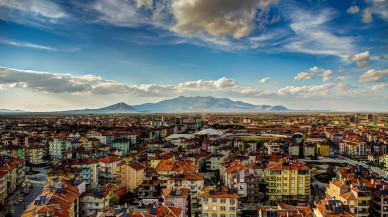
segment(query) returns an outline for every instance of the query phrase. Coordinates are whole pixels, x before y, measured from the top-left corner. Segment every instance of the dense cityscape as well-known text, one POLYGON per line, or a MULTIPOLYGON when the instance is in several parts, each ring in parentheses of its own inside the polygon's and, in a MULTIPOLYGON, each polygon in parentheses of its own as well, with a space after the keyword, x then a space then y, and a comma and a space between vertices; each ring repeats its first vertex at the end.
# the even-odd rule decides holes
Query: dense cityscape
POLYGON ((237 114, 204 113, 200 114, 64 115, 2 115, 0 119, 0 151, 2 164, 0 168, 0 187, 1 215, 6 216, 72 216, 97 216, 208 217, 217 215, 221 217, 322 216, 388 216, 388 114, 368 113, 328 113, 324 114, 308 113, 283 113, 237 114))

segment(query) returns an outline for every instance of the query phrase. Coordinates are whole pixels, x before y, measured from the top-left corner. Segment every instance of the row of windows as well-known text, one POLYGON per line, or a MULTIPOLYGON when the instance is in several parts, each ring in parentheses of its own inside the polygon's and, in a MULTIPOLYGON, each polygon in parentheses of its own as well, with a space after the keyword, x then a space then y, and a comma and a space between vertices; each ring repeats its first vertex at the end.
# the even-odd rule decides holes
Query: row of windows
MULTIPOLYGON (((209 213, 203 213, 203 217, 209 217, 208 214, 209 213)), ((211 217, 218 217, 218 215, 214 213, 213 213, 211 217)), ((219 217, 228 217, 224 214, 220 214, 219 217)), ((235 215, 234 214, 230 214, 229 217, 235 217, 235 215)))
MULTIPOLYGON (((220 211, 226 211, 226 207, 224 206, 220 206, 220 211)), ((204 207, 203 205, 203 210, 209 210, 209 207, 205 205, 204 207)), ((217 211, 217 206, 212 206, 212 210, 215 211, 217 211)), ((229 210, 231 211, 235 211, 235 207, 230 207, 229 210)))
MULTIPOLYGON (((226 199, 225 198, 221 198, 220 201, 222 203, 226 203, 226 199)), ((218 199, 216 198, 212 198, 212 202, 215 203, 217 203, 218 199)), ((229 199, 230 203, 233 204, 235 203, 235 199, 229 199)), ((204 198, 204 202, 208 202, 208 199, 210 198, 204 198)))

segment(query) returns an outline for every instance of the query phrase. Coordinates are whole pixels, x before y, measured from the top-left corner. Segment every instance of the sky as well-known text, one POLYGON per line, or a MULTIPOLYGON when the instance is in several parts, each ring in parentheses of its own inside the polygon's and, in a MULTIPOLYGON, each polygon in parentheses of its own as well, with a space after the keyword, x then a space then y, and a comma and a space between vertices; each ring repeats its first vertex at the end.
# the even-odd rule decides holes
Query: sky
POLYGON ((299 109, 345 111, 388 111, 388 0, 240 0, 68 0, 0 0, 0 108, 30 111, 55 111, 86 108, 97 108, 120 102, 135 105, 147 102, 155 102, 180 96, 204 96, 223 97, 255 104, 283 105, 290 109, 299 109))

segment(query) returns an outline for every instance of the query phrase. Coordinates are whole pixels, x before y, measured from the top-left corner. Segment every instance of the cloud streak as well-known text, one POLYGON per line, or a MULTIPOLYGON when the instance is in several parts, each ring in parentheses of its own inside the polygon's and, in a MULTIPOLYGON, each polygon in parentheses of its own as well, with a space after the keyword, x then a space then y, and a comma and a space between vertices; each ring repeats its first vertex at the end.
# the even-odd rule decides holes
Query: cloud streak
POLYGON ((57 49, 47 46, 36 44, 31 43, 27 42, 20 42, 11 40, 1 39, 0 38, 0 43, 1 43, 14 46, 21 47, 31 48, 36 49, 50 51, 57 51, 57 49))

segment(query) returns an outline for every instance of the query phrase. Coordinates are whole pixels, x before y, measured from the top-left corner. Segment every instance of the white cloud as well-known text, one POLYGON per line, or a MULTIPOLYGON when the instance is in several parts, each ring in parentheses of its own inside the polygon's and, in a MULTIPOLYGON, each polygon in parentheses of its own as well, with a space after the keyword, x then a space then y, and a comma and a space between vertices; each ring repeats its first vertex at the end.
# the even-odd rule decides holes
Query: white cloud
POLYGON ((56 51, 57 49, 47 46, 36 44, 25 42, 21 42, 10 40, 0 39, 0 43, 6 44, 19 47, 24 47, 36 49, 51 51, 56 51))
POLYGON ((352 14, 354 14, 359 13, 360 9, 357 5, 354 5, 352 6, 347 9, 347 13, 352 14))
POLYGON ((197 34, 195 35, 206 33, 216 37, 221 37, 229 34, 235 38, 241 38, 250 34, 254 28, 254 24, 258 8, 263 8, 272 3, 277 3, 277 0, 246 0, 242 1, 228 0, 193 0, 189 1, 185 0, 175 0, 172 5, 172 10, 176 23, 172 29, 175 32, 188 35, 197 34))
POLYGON ((74 95, 99 95, 120 94, 144 97, 154 97, 184 94, 205 94, 209 93, 222 94, 227 94, 235 96, 242 96, 249 97, 267 95, 274 92, 259 90, 254 88, 238 86, 236 80, 230 78, 224 77, 214 80, 201 80, 184 82, 174 85, 145 84, 135 85, 130 85, 111 80, 106 80, 101 77, 93 74, 77 76, 69 74, 58 74, 26 70, 19 70, 0 67, 0 89, 9 88, 26 88, 41 92, 54 93, 66 93, 74 95))
POLYGON ((135 6, 128 2, 120 0, 97 0, 90 6, 95 10, 100 13, 99 20, 103 22, 118 26, 124 26, 131 27, 138 26, 141 24, 150 23, 150 19, 138 13, 135 6))
POLYGON ((310 96, 325 96, 329 94, 331 89, 337 86, 335 85, 337 84, 322 84, 320 85, 300 86, 289 86, 279 89, 278 92, 279 95, 299 95, 307 97, 310 96))
POLYGON ((24 12, 31 13, 31 14, 40 16, 53 19, 65 18, 69 16, 68 15, 65 11, 61 9, 61 7, 54 3, 54 2, 46 0, 24 0, 20 1, 6 0, 0 0, 0 7, 4 7, 18 10, 24 12))
POLYGON ((379 70, 372 69, 365 72, 359 77, 358 82, 362 83, 377 82, 381 82, 385 80, 385 77, 388 73, 388 69, 380 70, 379 70))
POLYGON ((294 78, 296 80, 308 80, 312 79, 316 77, 314 74, 310 73, 303 72, 299 72, 294 78))
POLYGON ((340 76, 335 79, 335 81, 345 81, 351 79, 352 76, 350 75, 346 75, 344 76, 340 76))
POLYGON ((317 66, 313 66, 315 67, 312 67, 308 70, 313 73, 319 72, 325 70, 317 66))
POLYGON ((373 21, 372 15, 372 11, 371 8, 366 8, 362 13, 362 21, 365 23, 369 23, 373 21))
POLYGON ((260 79, 259 82, 265 84, 263 83, 268 83, 270 78, 268 77, 264 77, 260 79))
POLYGON ((323 72, 321 76, 322 76, 323 81, 328 81, 330 80, 332 75, 334 74, 332 70, 327 70, 323 71, 323 72))
POLYGON ((388 1, 386 0, 373 0, 373 13, 377 14, 378 16, 386 21, 388 21, 388 1))
POLYGON ((370 60, 370 56, 369 51, 367 51, 357 54, 349 56, 348 59, 352 60, 352 61, 356 62, 356 65, 360 67, 363 66, 368 65, 370 60))
POLYGON ((338 36, 334 34, 330 27, 327 23, 336 17, 336 13, 328 9, 324 9, 319 11, 309 11, 294 7, 292 7, 289 14, 291 22, 290 28, 294 32, 295 36, 290 38, 288 44, 284 47, 292 52, 299 52, 320 55, 331 55, 338 56, 344 59, 354 50, 354 39, 351 37, 338 36))
POLYGON ((388 88, 388 84, 386 82, 385 84, 381 84, 373 85, 367 88, 374 91, 376 91, 381 90, 387 88, 388 88))

